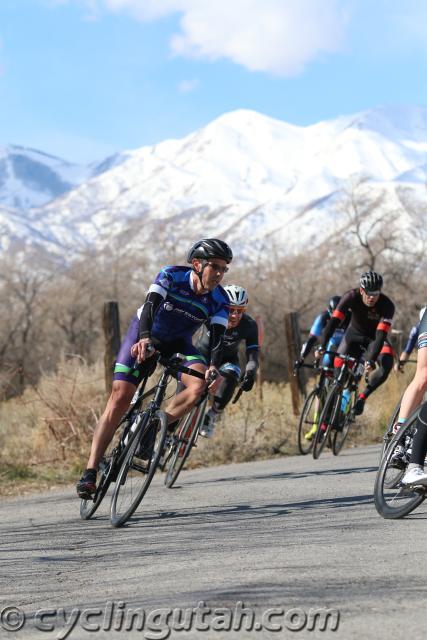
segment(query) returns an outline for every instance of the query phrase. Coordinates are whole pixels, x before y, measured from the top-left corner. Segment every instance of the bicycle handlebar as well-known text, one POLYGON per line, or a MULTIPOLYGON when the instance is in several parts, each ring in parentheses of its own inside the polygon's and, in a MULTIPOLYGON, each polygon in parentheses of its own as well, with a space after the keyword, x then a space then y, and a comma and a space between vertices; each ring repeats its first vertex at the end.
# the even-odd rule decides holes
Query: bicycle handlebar
MULTIPOLYGON (((206 381, 205 374, 181 364, 182 361, 185 361, 186 356, 179 354, 175 354, 170 358, 159 356, 158 362, 166 368, 170 369, 174 371, 183 373, 200 379, 206 381)), ((210 383, 214 381, 218 377, 219 373, 216 371, 210 371, 207 382, 210 383)))

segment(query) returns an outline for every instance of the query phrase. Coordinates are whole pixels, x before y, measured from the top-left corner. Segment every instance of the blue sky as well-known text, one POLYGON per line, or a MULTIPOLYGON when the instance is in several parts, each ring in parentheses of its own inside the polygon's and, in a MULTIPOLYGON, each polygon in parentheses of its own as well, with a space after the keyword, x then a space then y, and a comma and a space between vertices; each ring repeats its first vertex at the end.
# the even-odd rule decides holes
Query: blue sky
POLYGON ((109 154, 186 135, 228 111, 245 107, 300 126, 382 105, 427 105, 427 0, 0 0, 0 145, 10 143, 33 147, 78 162, 97 160, 109 154))

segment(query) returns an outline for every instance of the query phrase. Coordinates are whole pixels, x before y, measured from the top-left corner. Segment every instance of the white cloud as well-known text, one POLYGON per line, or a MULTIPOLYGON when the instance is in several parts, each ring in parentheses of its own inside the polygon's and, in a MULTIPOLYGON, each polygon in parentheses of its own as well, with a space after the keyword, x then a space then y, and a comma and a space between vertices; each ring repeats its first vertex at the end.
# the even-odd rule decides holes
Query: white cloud
POLYGON ((181 81, 178 86, 178 91, 181 93, 185 94, 193 92, 199 85, 199 81, 197 78, 193 78, 195 79, 181 81))
POLYGON ((301 73, 310 62, 326 54, 330 54, 340 50, 344 41, 348 19, 345 0, 143 0, 85 0, 93 12, 95 6, 114 12, 125 12, 144 22, 153 21, 175 13, 181 14, 180 26, 182 30, 171 38, 171 49, 174 54, 185 57, 213 61, 221 59, 227 59, 252 71, 268 72, 280 76, 289 76, 301 73))
POLYGON ((182 33, 172 38, 172 49, 176 54, 195 58, 204 58, 210 60, 225 58, 243 66, 252 71, 262 71, 281 76, 288 76, 300 73, 308 63, 324 53, 332 53, 338 50, 342 44, 346 21, 345 13, 338 8, 338 3, 334 0, 287 0, 286 3, 280 0, 235 0, 231 2, 222 1, 214 3, 202 1, 194 4, 184 15, 181 22, 182 33))

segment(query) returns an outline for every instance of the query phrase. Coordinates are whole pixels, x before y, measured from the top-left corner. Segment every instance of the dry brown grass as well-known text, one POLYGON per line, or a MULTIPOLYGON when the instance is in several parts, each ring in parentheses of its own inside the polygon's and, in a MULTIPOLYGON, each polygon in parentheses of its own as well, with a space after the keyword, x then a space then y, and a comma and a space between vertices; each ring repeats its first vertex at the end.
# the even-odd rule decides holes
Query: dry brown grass
MULTIPOLYGON (((75 480, 84 464, 88 454, 94 428, 105 404, 104 378, 101 363, 90 368, 78 360, 62 361, 57 373, 43 377, 36 389, 27 389, 23 396, 0 404, 0 491, 3 495, 49 487, 75 480)), ((199 438, 199 446, 191 453, 190 467, 214 465, 287 455, 297 453, 296 438, 297 419, 292 413, 289 385, 264 382, 261 395, 259 388, 243 395, 238 403, 228 407, 212 441, 199 438)), ((369 399, 363 417, 358 420, 346 446, 356 446, 380 441, 382 433, 393 408, 413 373, 413 368, 403 376, 392 373, 387 383, 369 399)))

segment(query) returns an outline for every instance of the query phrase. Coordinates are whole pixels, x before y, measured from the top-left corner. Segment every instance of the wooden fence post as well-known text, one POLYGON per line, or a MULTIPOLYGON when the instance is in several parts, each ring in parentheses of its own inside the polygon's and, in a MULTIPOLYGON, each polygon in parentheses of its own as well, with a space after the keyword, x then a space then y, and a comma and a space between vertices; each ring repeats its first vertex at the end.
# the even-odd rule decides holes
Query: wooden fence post
POLYGON ((297 311, 286 314, 284 319, 285 325, 286 349, 286 360, 288 379, 290 384, 292 401, 293 412, 295 416, 299 415, 299 407, 301 396, 305 394, 305 379, 304 375, 300 370, 296 376, 293 375, 293 366, 295 361, 299 358, 301 349, 301 342, 298 315, 297 311))
POLYGON ((260 350, 259 355, 259 366, 257 374, 257 383, 258 397, 262 402, 263 396, 262 386, 263 378, 263 353, 262 348, 264 340, 265 330, 263 321, 261 316, 257 316, 255 319, 258 327, 258 337, 260 350))
POLYGON ((119 350, 121 341, 120 334, 119 305, 117 301, 105 301, 103 309, 103 326, 105 345, 104 365, 105 369, 105 384, 107 394, 110 394, 111 390, 114 364, 119 350))

